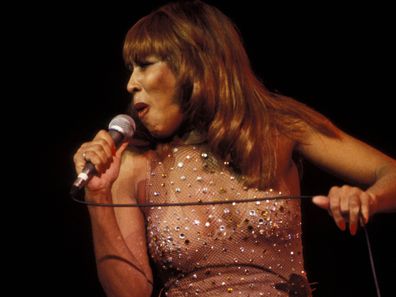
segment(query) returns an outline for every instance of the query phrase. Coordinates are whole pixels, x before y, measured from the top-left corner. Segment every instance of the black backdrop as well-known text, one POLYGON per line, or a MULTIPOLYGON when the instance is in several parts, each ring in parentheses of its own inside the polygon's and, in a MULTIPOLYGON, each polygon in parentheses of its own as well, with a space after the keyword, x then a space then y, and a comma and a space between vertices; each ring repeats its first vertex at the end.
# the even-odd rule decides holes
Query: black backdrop
MULTIPOLYGON (((33 25, 24 29, 31 32, 30 46, 36 54, 38 74, 31 73, 37 81, 41 95, 35 103, 38 112, 37 125, 46 128, 39 133, 51 136, 41 143, 40 135, 31 141, 50 145, 40 145, 38 177, 45 177, 48 182, 39 186, 43 198, 42 236, 36 237, 37 245, 42 246, 36 256, 37 262, 35 266, 41 269, 35 286, 42 295, 77 297, 82 296, 104 296, 97 279, 87 209, 69 200, 68 191, 74 177, 72 155, 81 142, 89 140, 99 128, 105 128, 113 116, 124 111, 129 98, 125 88, 128 76, 121 57, 122 40, 129 27, 139 18, 164 1, 152 1, 148 4, 137 4, 132 2, 128 5, 104 4, 93 7, 66 6, 58 5, 45 8, 47 12, 33 25)), ((378 6, 312 6, 278 4, 272 5, 251 1, 235 4, 224 1, 207 1, 217 6, 235 21, 241 32, 255 71, 269 88, 296 98, 319 110, 345 131, 367 142, 392 156, 396 156, 394 132, 394 113, 391 102, 394 98, 395 47, 391 38, 394 26, 389 7, 378 6)), ((376 296, 365 241, 362 231, 355 238, 338 231, 327 214, 305 201, 303 206, 306 267, 312 282, 319 282, 314 296, 376 296)), ((381 214, 374 217, 368 227, 380 285, 384 296, 392 296, 393 272, 396 263, 394 238, 395 214, 381 214)), ((340 185, 341 181, 305 163, 302 189, 303 194, 325 193, 331 185, 340 185)))

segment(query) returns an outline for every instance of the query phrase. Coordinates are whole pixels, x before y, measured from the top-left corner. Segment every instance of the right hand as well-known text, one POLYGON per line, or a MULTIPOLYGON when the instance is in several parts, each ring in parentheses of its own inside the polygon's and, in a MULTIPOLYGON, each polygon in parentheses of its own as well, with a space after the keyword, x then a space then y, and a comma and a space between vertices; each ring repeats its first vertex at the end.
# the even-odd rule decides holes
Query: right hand
POLYGON ((88 196, 93 196, 102 194, 108 196, 112 185, 118 176, 120 171, 121 157, 122 153, 128 145, 128 142, 124 142, 117 150, 113 140, 107 131, 101 130, 96 135, 93 140, 82 144, 75 154, 73 158, 77 175, 83 170, 87 160, 89 160, 95 167, 97 174, 91 178, 85 188, 87 194, 92 194, 88 196))

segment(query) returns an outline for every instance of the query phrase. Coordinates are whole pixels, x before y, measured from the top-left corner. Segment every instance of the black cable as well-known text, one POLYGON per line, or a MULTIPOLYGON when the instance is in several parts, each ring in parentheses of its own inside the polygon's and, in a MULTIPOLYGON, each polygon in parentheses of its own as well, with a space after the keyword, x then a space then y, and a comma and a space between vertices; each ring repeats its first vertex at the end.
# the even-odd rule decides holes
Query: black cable
POLYGON ((364 232, 368 250, 369 257, 371 269, 372 271, 374 282, 376 290, 377 297, 381 297, 380 288, 379 286, 375 268, 373 255, 372 253, 371 246, 367 229, 366 228, 362 221, 363 220, 362 217, 360 217, 361 223, 362 228, 364 232))
POLYGON ((241 203, 258 202, 268 200, 274 200, 297 199, 305 199, 315 197, 311 195, 291 196, 293 195, 279 195, 281 196, 261 197, 257 198, 241 199, 228 200, 208 201, 187 202, 169 203, 142 203, 124 204, 102 203, 89 202, 78 199, 72 196, 73 200, 78 203, 91 206, 108 207, 155 207, 188 206, 212 205, 241 203))
MULTIPOLYGON (((188 206, 214 205, 225 204, 231 204, 242 203, 257 202, 269 200, 301 199, 306 199, 315 197, 313 195, 301 195, 297 196, 289 195, 283 195, 275 196, 244 199, 225 200, 213 201, 184 202, 172 203, 144 203, 124 204, 102 203, 89 202, 82 200, 78 199, 73 195, 70 196, 75 202, 86 205, 90 206, 107 207, 168 207, 175 206, 179 207, 188 206)), ((371 245, 368 234, 367 230, 362 222, 362 228, 364 232, 365 237, 369 254, 370 264, 374 280, 376 291, 377 297, 381 297, 380 290, 378 282, 374 263, 374 259, 372 254, 371 245)), ((361 221, 363 219, 360 217, 361 221)))

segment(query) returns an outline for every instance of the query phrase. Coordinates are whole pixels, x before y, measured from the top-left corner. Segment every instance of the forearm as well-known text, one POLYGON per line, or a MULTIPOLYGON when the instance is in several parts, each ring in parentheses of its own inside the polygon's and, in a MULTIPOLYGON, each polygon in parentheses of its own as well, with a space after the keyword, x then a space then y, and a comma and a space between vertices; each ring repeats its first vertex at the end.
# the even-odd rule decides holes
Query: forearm
POLYGON ((382 168, 377 174, 377 181, 371 186, 366 191, 374 195, 375 199, 374 206, 374 213, 392 212, 396 211, 396 165, 390 165, 382 168))
POLYGON ((152 289, 151 275, 147 275, 143 270, 141 265, 128 248, 122 236, 115 217, 114 210, 110 207, 94 207, 89 207, 94 244, 95 254, 99 279, 108 297, 129 297, 133 296, 140 297, 150 297, 152 289))

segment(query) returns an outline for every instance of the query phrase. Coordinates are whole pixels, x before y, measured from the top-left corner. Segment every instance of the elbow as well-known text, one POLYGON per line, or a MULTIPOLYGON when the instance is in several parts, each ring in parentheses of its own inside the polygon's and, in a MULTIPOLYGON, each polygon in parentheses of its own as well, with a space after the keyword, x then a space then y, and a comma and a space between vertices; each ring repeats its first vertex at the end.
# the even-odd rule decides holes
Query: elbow
POLYGON ((388 178, 396 178, 396 161, 394 160, 390 160, 392 161, 388 162, 382 166, 379 167, 376 171, 376 180, 378 180, 385 177, 388 178))

